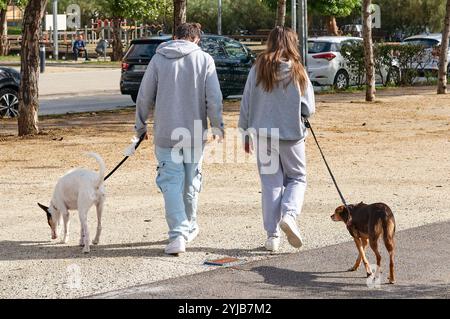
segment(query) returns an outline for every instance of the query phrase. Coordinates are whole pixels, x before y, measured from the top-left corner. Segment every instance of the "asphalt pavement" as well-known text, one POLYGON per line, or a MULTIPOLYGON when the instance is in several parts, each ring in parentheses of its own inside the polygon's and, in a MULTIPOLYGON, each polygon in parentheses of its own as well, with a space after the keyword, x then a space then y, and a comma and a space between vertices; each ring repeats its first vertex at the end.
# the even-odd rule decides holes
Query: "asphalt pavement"
MULTIPOLYGON (((216 269, 197 274, 111 292, 90 297, 95 298, 222 298, 358 298, 450 298, 450 222, 426 225, 396 233, 396 269, 397 283, 393 285, 387 283, 388 261, 384 245, 380 245, 383 257, 382 261, 384 268, 380 281, 367 280, 363 266, 356 272, 344 271, 354 264, 357 253, 354 243, 350 242, 273 258, 262 261, 245 264, 231 268, 216 269)), ((370 262, 374 262, 374 256, 369 247, 367 255, 370 262)))
POLYGON ((73 113, 86 112, 93 112, 120 109, 126 107, 135 105, 131 99, 131 97, 127 95, 121 95, 120 92, 113 92, 109 93, 101 93, 93 95, 64 96, 48 97, 41 97, 40 102, 39 115, 49 115, 73 113))

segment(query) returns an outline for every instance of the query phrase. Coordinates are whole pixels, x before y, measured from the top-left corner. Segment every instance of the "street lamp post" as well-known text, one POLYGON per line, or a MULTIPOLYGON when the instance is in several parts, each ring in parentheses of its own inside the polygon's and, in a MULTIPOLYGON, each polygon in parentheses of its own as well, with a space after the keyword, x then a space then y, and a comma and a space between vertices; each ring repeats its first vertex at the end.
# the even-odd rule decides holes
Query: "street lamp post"
POLYGON ((298 29, 299 45, 300 51, 303 63, 306 67, 307 63, 307 52, 308 44, 307 40, 308 36, 308 28, 307 5, 307 0, 299 0, 297 11, 298 26, 297 31, 298 29))
POLYGON ((222 35, 222 0, 218 0, 218 26, 217 24, 218 30, 218 35, 222 35))
POLYGON ((58 25, 57 27, 58 21, 58 0, 53 0, 53 42, 54 52, 53 50, 54 55, 54 59, 57 60, 59 55, 58 40, 58 25))

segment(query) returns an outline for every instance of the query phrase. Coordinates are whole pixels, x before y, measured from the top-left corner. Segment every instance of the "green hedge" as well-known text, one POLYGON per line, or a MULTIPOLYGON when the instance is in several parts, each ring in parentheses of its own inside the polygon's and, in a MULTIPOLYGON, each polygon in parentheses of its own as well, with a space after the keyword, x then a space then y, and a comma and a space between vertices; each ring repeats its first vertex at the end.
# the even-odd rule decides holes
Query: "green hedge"
POLYGON ((13 35, 21 35, 22 33, 22 27, 20 26, 9 26, 8 29, 8 34, 13 35))

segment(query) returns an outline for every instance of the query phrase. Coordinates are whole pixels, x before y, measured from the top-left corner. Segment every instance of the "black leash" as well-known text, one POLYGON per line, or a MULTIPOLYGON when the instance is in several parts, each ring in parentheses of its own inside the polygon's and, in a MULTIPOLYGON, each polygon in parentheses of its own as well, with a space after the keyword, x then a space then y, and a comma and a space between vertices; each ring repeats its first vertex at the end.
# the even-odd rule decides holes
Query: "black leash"
MULTIPOLYGON (((129 157, 130 156, 127 156, 104 178, 104 181, 106 181, 109 177, 115 173, 115 171, 121 167, 129 157)), ((137 150, 137 149, 141 143, 144 139, 146 134, 143 134, 139 139, 137 143, 136 142, 135 150, 137 150)))
POLYGON ((318 142, 317 138, 311 125, 308 119, 304 118, 304 122, 306 127, 309 128, 311 132, 319 150, 322 157, 329 173, 336 188, 339 195, 344 206, 347 210, 349 214, 349 222, 351 219, 350 210, 344 197, 341 191, 338 186, 334 176, 330 168, 322 150, 318 142))

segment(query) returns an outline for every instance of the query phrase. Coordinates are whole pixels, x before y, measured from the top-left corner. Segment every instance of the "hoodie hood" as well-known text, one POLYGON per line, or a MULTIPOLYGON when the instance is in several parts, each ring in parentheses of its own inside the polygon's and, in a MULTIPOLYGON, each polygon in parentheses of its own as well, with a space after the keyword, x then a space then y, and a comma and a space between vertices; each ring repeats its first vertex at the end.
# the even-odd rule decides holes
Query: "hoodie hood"
POLYGON ((184 40, 173 40, 160 44, 156 52, 156 53, 161 55, 169 59, 178 59, 186 56, 193 52, 202 49, 198 45, 190 41, 184 40))

